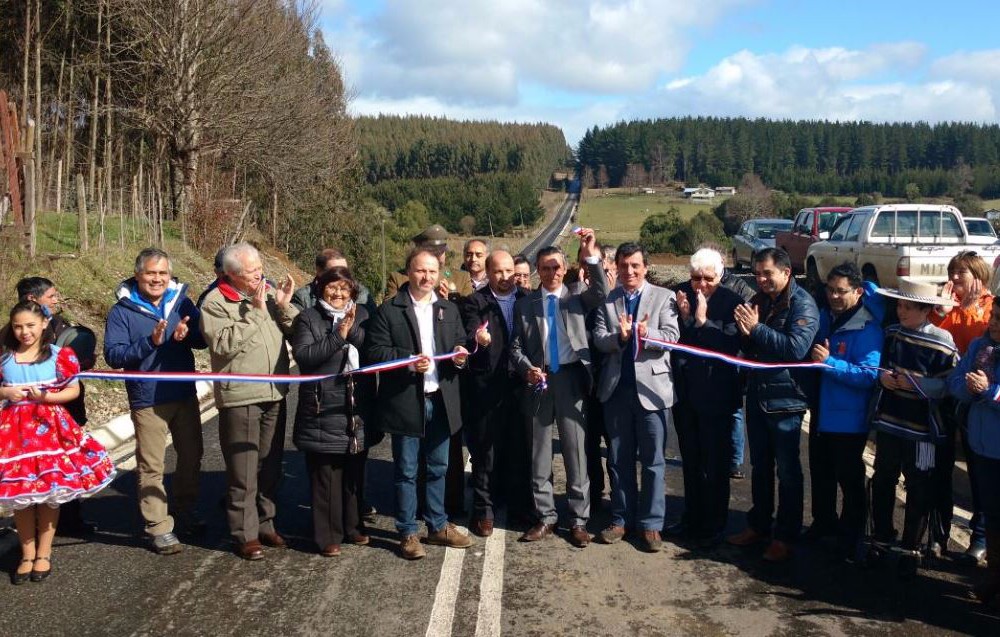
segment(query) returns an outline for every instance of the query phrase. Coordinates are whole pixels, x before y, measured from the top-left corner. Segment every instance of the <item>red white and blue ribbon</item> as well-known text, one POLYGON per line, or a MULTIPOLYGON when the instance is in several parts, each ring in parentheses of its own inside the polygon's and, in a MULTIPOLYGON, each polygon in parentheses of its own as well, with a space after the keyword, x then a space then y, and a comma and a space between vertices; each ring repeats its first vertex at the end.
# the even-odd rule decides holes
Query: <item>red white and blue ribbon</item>
POLYGON ((790 368, 801 368, 824 369, 831 366, 821 362, 763 362, 746 359, 731 355, 684 344, 648 337, 641 339, 646 343, 662 349, 681 352, 705 358, 719 360, 740 367, 753 369, 770 370, 790 368))

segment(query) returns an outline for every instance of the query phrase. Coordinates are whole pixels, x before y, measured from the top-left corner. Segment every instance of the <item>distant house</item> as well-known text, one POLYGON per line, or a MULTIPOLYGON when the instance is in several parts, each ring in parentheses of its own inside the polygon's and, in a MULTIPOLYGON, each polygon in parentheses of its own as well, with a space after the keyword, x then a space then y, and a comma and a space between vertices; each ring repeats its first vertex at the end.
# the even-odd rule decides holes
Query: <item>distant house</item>
POLYGON ((992 222, 1000 221, 1000 210, 996 209, 986 210, 983 214, 985 218, 992 222))
POLYGON ((736 195, 736 187, 730 186, 721 186, 715 188, 714 191, 716 195, 736 195))
POLYGON ((699 187, 695 188, 684 188, 683 195, 685 198, 698 199, 711 199, 715 197, 716 193, 713 189, 705 187, 699 187))
POLYGON ((642 188, 642 193, 645 194, 656 194, 656 192, 653 188, 645 187, 646 188, 642 188))

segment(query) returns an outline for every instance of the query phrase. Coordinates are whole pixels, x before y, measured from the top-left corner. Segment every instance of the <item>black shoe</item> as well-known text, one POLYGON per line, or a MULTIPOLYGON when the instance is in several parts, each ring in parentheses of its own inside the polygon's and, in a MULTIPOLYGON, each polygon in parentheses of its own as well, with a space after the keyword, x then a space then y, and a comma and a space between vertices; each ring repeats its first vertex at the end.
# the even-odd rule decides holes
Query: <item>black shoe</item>
POLYGON ((375 524, 376 520, 377 511, 374 506, 368 505, 362 512, 361 517, 364 522, 370 524, 375 524))
POLYGON ((30 573, 30 580, 33 582, 41 582, 48 578, 52 571, 51 560, 49 557, 36 557, 34 561, 44 561, 49 563, 50 567, 48 570, 40 571, 33 569, 30 573))
POLYGON ((693 530, 689 528, 685 522, 681 521, 664 527, 663 532, 663 536, 678 539, 693 539, 694 535, 693 530))
MULTIPOLYGON (((21 585, 27 582, 31 575, 31 571, 23 573, 18 573, 16 569, 11 574, 11 581, 12 585, 21 585)), ((21 559, 18 565, 28 563, 33 563, 33 560, 29 559, 21 559)))
POLYGON ((912 551, 905 551, 899 558, 897 565, 897 574, 900 579, 912 579, 916 574, 920 564, 920 556, 918 552, 912 551))
POLYGON ((830 525, 818 523, 814 522, 802 535, 803 541, 812 542, 818 541, 836 534, 836 528, 830 525))
POLYGON ((932 541, 927 544, 925 556, 935 559, 940 559, 947 555, 947 551, 943 544, 937 541, 932 541))
POLYGON ((742 470, 735 468, 730 471, 729 475, 730 479, 740 480, 746 478, 746 474, 742 470))

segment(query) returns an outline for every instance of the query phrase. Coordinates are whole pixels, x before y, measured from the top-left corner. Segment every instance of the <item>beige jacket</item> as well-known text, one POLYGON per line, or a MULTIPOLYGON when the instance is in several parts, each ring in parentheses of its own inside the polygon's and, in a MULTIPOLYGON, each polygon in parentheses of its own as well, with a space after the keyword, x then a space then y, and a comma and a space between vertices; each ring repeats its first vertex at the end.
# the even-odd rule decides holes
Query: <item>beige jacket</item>
MULTIPOLYGON (((269 290, 266 310, 254 308, 249 300, 241 295, 227 283, 223 282, 206 296, 202 304, 200 326, 211 355, 212 372, 246 374, 289 374, 289 358, 285 338, 292 335, 292 324, 299 311, 291 304, 283 309, 278 307, 273 294, 269 290)), ((249 382, 217 382, 213 384, 217 407, 224 408, 281 400, 288 391, 288 384, 249 382)))

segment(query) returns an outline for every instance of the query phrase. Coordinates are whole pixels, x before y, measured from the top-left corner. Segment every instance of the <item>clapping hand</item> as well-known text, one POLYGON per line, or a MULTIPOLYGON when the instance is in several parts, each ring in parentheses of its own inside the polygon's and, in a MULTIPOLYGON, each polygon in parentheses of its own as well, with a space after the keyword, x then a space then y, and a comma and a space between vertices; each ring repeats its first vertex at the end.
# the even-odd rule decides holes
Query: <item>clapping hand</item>
POLYGON ((989 387, 989 380, 985 373, 980 370, 976 370, 976 371, 965 374, 966 387, 971 394, 978 395, 986 391, 989 387))
POLYGON ((356 305, 352 304, 350 308, 346 311, 344 316, 337 326, 338 333, 342 339, 346 339, 355 320, 356 312, 356 305))
POLYGON ((618 315, 618 319, 620 332, 620 336, 622 343, 627 342, 631 337, 633 323, 631 315, 626 312, 623 312, 618 315))
POLYGON ((740 331, 744 336, 749 336, 752 330, 759 322, 759 314, 758 309, 755 305, 745 304, 741 304, 736 306, 734 313, 735 320, 740 331))
POLYGON ((639 320, 635 327, 639 339, 643 339, 647 337, 648 331, 648 324, 649 316, 647 312, 640 321, 639 320))
POLYGON ((287 308, 291 301, 295 287, 295 280, 289 272, 278 287, 275 294, 275 301, 279 308, 287 308))
POLYGON ((811 359, 815 362, 823 363, 830 355, 829 342, 826 338, 822 344, 816 343, 811 350, 811 359))
POLYGON ((685 323, 689 320, 691 313, 691 305, 686 295, 683 291, 678 291, 676 294, 676 301, 678 312, 681 318, 685 323))
POLYGON ((160 346, 166 341, 166 336, 167 320, 162 319, 157 322, 151 335, 151 340, 155 346, 160 346))
POLYGON ((188 323, 191 316, 185 316, 177 325, 173 333, 173 339, 179 342, 184 340, 188 335, 190 330, 188 323))
POLYGON ((439 281, 437 288, 437 294, 440 298, 445 299, 449 298, 450 294, 452 290, 452 285, 446 277, 442 275, 439 281))
POLYGON ((254 308, 262 310, 266 310, 267 290, 267 283, 265 279, 261 279, 255 291, 251 300, 251 303, 254 308))
POLYGON ((707 300, 701 290, 697 290, 696 293, 697 306, 695 310, 695 321, 697 326, 700 327, 704 325, 707 321, 707 300))

